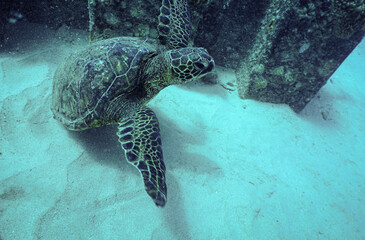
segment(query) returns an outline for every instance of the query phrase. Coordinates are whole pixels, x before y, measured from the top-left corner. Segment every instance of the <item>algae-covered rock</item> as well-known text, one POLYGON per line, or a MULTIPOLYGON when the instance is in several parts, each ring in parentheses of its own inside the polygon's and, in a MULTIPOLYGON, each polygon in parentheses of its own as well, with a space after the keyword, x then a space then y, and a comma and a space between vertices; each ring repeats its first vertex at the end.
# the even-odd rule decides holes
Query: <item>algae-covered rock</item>
POLYGON ((352 1, 337 0, 327 1, 294 1, 284 0, 279 3, 273 2, 268 6, 259 31, 255 37, 255 42, 251 45, 249 53, 241 62, 236 72, 240 97, 275 103, 286 103, 296 112, 300 112, 326 82, 333 73, 361 40, 365 32, 363 28, 365 20, 365 2, 356 0, 352 1), (264 72, 256 72, 256 65, 263 65, 264 72), (260 79, 268 80, 265 86, 260 79))

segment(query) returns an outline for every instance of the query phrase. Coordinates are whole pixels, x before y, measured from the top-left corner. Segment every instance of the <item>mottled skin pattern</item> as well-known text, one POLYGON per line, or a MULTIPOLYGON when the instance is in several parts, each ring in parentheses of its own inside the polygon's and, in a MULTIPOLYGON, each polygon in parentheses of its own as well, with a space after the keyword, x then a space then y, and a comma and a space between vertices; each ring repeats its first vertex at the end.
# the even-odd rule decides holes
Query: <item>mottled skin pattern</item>
POLYGON ((145 105, 164 88, 170 85, 193 81, 212 71, 214 67, 214 60, 204 48, 188 47, 190 28, 190 18, 186 0, 163 0, 160 17, 162 16, 172 20, 160 20, 160 25, 168 28, 168 35, 160 35, 161 45, 157 40, 126 37, 120 37, 99 41, 69 56, 63 64, 59 66, 54 77, 52 101, 52 110, 56 119, 65 125, 68 129, 76 131, 112 124, 118 124, 118 137, 126 156, 127 161, 136 167, 140 172, 144 182, 146 192, 153 200, 157 206, 165 206, 167 198, 167 190, 165 180, 165 165, 163 161, 159 124, 155 113, 145 105), (181 30, 181 32, 175 29, 189 29, 189 31, 181 30), (174 14, 167 14, 167 10, 174 14))

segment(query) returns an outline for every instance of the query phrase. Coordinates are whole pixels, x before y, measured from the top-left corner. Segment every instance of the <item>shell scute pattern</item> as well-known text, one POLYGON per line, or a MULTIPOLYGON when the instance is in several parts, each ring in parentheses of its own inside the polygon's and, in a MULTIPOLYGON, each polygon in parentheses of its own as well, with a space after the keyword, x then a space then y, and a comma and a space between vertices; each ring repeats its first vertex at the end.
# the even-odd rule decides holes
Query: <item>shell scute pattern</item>
POLYGON ((97 126, 102 125, 104 112, 110 102, 115 98, 123 94, 133 91, 138 85, 140 81, 139 76, 140 67, 143 56, 152 51, 156 51, 155 42, 151 42, 141 39, 109 39, 92 44, 92 46, 73 54, 67 59, 67 63, 56 72, 55 77, 53 100, 53 107, 59 114, 55 116, 69 128, 75 130, 80 130, 97 126))

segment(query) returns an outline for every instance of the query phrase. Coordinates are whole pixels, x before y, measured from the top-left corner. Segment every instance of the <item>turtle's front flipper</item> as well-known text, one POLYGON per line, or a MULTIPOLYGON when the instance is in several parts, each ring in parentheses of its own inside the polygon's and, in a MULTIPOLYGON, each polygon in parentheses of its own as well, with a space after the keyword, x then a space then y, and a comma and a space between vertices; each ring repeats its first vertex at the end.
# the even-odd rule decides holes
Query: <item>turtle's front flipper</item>
POLYGON ((148 194, 153 200, 157 206, 162 207, 164 206, 166 202, 167 192, 165 180, 165 168, 161 146, 160 130, 157 118, 154 112, 150 109, 146 107, 142 107, 132 118, 119 123, 118 131, 117 135, 122 146, 125 151, 126 158, 128 162, 136 167, 140 172, 144 181, 145 189, 148 194))
POLYGON ((158 18, 159 26, 158 24, 159 38, 163 45, 167 45, 170 49, 176 49, 183 48, 189 46, 190 42, 191 27, 190 14, 189 8, 187 0, 162 0, 162 5, 160 9, 160 14, 158 18))

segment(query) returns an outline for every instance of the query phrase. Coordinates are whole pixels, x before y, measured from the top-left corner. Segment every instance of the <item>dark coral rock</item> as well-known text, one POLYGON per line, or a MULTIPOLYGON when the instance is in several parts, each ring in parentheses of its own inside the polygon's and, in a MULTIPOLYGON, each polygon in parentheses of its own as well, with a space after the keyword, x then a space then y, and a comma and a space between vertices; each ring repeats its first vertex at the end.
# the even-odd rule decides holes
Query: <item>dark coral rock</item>
POLYGON ((11 27, 13 23, 25 21, 35 23, 43 24, 51 28, 56 29, 62 26, 66 26, 74 28, 87 30, 88 22, 88 17, 87 2, 83 1, 51 0, 31 0, 27 1, 16 0, 12 1, 0 1, 0 43, 4 43, 7 37, 6 34, 6 29, 11 27))
POLYGON ((208 8, 196 10, 200 13, 201 19, 196 27, 195 36, 194 41, 195 45, 205 47, 214 58, 218 65, 235 69, 239 67, 240 63, 248 54, 255 40, 256 35, 260 29, 261 22, 265 15, 265 10, 271 1, 264 0, 260 1, 225 0, 223 1, 212 1, 208 8))
POLYGON ((280 5, 271 4, 266 11, 266 15, 249 55, 242 61, 236 73, 238 78, 239 94, 241 98, 249 98, 265 102, 280 103, 286 103, 296 112, 300 112, 326 82, 332 74, 362 39, 364 32, 355 30, 361 30, 365 16, 363 12, 356 10, 338 13, 338 0, 331 1, 281 1, 280 5), (339 21, 338 14, 342 16, 339 21))

